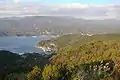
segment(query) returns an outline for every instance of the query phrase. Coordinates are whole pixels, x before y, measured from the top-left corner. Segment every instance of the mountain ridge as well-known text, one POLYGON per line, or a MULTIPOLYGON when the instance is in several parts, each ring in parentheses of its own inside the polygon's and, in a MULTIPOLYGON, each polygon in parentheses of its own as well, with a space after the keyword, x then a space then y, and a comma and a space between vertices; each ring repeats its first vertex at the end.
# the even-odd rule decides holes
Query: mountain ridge
POLYGON ((120 24, 119 22, 120 20, 111 19, 99 20, 87 20, 79 18, 80 19, 71 17, 57 16, 30 16, 28 17, 21 18, 17 17, 5 18, 0 18, 0 35, 7 36, 5 35, 10 36, 31 36, 48 35, 61 35, 75 33, 75 34, 78 33, 90 33, 94 34, 99 33, 118 33, 120 30, 120 24))

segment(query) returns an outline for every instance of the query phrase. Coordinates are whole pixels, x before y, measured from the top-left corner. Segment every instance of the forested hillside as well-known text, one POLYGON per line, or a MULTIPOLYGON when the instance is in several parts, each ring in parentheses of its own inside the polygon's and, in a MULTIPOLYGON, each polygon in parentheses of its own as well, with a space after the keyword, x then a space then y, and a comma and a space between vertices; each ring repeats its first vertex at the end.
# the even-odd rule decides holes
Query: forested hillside
MULTIPOLYGON (((118 34, 108 34, 98 35, 88 36, 84 36, 77 34, 73 34, 75 35, 68 35, 62 36, 58 38, 53 39, 49 41, 43 41, 40 45, 45 46, 43 45, 47 45, 52 42, 52 43, 55 42, 55 44, 60 47, 57 47, 57 49, 56 54, 54 54, 49 57, 47 57, 48 62, 44 64, 42 64, 42 61, 44 61, 46 60, 45 56, 41 61, 41 58, 37 56, 33 58, 36 60, 34 61, 39 61, 41 62, 36 65, 34 65, 33 69, 27 70, 27 66, 26 69, 26 71, 16 72, 11 72, 7 74, 6 75, 4 79, 7 80, 11 79, 12 80, 21 79, 22 77, 22 80, 120 80, 120 35, 118 34), (43 65, 43 67, 40 66, 43 65), (38 57, 37 59, 35 58, 38 57)), ((33 59, 31 58, 30 58, 26 60, 26 64, 29 59, 31 63, 33 59)), ((31 64, 36 64, 36 63, 32 62, 31 64)))
POLYGON ((22 55, 18 55, 18 53, 14 53, 7 51, 2 51, 4 50, 0 51, 0 80, 5 80, 3 79, 8 80, 16 80, 16 76, 18 79, 20 76, 26 78, 24 77, 25 75, 25 74, 31 70, 32 70, 32 69, 35 65, 41 68, 41 69, 45 66, 43 65, 49 64, 49 58, 52 57, 47 55, 43 55, 36 53, 30 54, 32 53, 26 53, 22 55), (9 77, 9 79, 4 79, 8 77, 9 77))
MULTIPOLYGON (((104 41, 96 41, 88 42, 82 45, 78 43, 77 45, 75 44, 71 44, 74 46, 68 46, 62 49, 62 48, 58 51, 56 55, 52 56, 51 60, 50 58, 51 63, 50 64, 45 66, 45 67, 42 71, 40 75, 37 76, 40 76, 41 74, 43 80, 120 80, 120 59, 120 42, 113 40, 106 40, 104 41)), ((31 74, 30 72, 29 74, 31 74)))
POLYGON ((50 40, 44 40, 40 42, 39 42, 37 46, 45 47, 49 47, 47 46, 52 47, 50 45, 51 43, 57 45, 54 47, 57 47, 57 49, 62 48, 68 46, 72 45, 71 46, 75 45, 79 44, 77 45, 88 43, 86 42, 95 41, 102 40, 100 41, 114 40, 120 41, 120 34, 98 34, 90 36, 86 35, 76 34, 68 34, 70 35, 65 35, 55 38, 54 38, 50 40))

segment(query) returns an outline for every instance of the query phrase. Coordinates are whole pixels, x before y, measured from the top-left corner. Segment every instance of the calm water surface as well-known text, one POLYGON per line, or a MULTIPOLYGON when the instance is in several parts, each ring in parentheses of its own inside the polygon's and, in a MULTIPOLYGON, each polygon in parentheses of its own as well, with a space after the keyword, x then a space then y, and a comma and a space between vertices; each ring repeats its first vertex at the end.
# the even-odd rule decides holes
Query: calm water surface
POLYGON ((23 53, 34 52, 39 52, 39 53, 43 51, 39 50, 41 49, 35 48, 35 45, 41 41, 42 40, 47 40, 51 39, 51 36, 45 36, 31 37, 26 36, 28 37, 24 36, 20 37, 11 36, 13 37, 0 37, 0 50, 7 50, 13 52, 23 53))

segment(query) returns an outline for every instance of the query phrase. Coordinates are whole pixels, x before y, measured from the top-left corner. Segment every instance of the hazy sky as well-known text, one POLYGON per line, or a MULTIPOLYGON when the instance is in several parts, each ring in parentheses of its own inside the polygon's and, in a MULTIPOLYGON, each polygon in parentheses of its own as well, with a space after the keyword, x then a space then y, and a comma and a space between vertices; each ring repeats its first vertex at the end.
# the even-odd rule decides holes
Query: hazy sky
POLYGON ((33 15, 31 16, 35 15, 39 15, 56 16, 70 16, 80 18, 98 19, 111 18, 120 19, 120 0, 0 0, 0 17, 3 16, 1 17, 12 16, 20 16, 33 15))
POLYGON ((70 4, 74 3, 87 4, 119 4, 120 2, 120 0, 0 0, 1 3, 25 3, 25 4, 29 3, 33 3, 46 4, 70 4))

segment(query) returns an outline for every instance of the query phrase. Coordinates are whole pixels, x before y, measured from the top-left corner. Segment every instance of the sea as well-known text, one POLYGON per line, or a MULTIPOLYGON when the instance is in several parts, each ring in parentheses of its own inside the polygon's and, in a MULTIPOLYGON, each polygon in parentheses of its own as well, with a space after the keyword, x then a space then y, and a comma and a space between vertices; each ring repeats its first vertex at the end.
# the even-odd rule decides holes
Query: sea
POLYGON ((44 52, 40 49, 35 47, 35 45, 36 45, 42 40, 49 40, 53 37, 49 36, 44 36, 46 35, 42 36, 19 36, 21 37, 14 36, 10 36, 0 37, 0 50, 6 50, 12 52, 21 54, 26 53, 40 53, 44 52))

